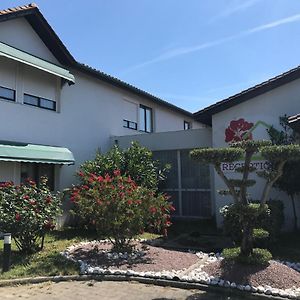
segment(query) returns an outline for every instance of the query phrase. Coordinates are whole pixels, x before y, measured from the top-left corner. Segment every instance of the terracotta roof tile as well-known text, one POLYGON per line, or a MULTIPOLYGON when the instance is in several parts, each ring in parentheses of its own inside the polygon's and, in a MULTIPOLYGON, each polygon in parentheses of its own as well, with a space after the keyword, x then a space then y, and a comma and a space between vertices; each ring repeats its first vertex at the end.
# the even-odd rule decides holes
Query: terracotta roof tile
POLYGON ((13 7, 15 8, 10 8, 2 10, 0 10, 0 15, 4 15, 17 12, 20 11, 28 10, 37 8, 38 6, 34 3, 29 3, 31 4, 21 6, 13 7))

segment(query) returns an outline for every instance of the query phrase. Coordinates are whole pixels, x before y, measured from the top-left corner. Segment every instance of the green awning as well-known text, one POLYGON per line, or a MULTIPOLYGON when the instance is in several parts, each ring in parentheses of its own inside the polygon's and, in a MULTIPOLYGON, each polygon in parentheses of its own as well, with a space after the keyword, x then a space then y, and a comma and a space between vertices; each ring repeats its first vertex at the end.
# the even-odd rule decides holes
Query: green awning
POLYGON ((54 64, 39 58, 26 52, 20 50, 16 48, 10 46, 4 43, 0 42, 0 55, 33 67, 49 73, 64 79, 68 81, 68 82, 72 84, 75 83, 75 79, 73 75, 66 69, 54 64))
POLYGON ((24 162, 45 163, 56 164, 71 165, 75 163, 74 157, 71 151, 66 148, 42 145, 12 142, 0 141, 0 161, 11 161, 24 162))

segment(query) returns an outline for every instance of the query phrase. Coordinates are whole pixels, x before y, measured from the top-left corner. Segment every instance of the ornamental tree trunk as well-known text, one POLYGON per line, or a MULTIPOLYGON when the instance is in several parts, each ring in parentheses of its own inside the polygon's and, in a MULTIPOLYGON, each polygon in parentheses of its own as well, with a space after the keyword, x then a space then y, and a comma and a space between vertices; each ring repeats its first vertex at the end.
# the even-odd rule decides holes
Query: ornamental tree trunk
POLYGON ((296 232, 298 228, 297 225, 297 218, 296 207, 295 202, 294 195, 290 195, 291 201, 292 199, 292 203, 294 218, 294 231, 296 232))
POLYGON ((246 257, 250 256, 253 252, 253 229, 250 225, 249 227, 248 221, 243 224, 243 234, 241 246, 241 255, 246 257))

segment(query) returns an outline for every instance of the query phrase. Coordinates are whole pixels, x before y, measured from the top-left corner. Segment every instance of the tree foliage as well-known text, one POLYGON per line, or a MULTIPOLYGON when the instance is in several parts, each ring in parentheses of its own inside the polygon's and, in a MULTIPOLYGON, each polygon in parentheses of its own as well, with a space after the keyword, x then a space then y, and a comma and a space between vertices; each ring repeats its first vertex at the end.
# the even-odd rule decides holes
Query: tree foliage
POLYGON ((108 174, 104 176, 93 174, 81 174, 83 184, 73 188, 71 200, 78 208, 77 210, 80 216, 92 223, 96 228, 99 234, 110 239, 116 250, 123 250, 128 247, 133 237, 141 233, 147 228, 166 233, 167 228, 171 225, 170 218, 170 212, 175 209, 168 201, 168 197, 165 195, 138 185, 128 176, 121 175, 120 170, 115 170, 112 176, 108 174))
POLYGON ((270 141, 243 140, 236 143, 232 143, 229 148, 222 148, 214 149, 212 148, 198 149, 191 151, 191 157, 197 161, 206 162, 213 164, 217 174, 221 177, 228 189, 220 193, 231 195, 234 201, 234 205, 230 207, 233 212, 239 218, 243 235, 241 246, 241 255, 248 257, 253 254, 253 236, 255 220, 267 209, 266 203, 269 198, 270 192, 273 185, 282 175, 284 165, 289 161, 300 159, 300 145, 286 145, 280 146, 272 145, 270 141), (264 172, 256 172, 258 176, 265 178, 265 185, 258 206, 251 204, 251 198, 247 188, 255 184, 255 180, 249 178, 250 174, 258 170, 251 164, 254 155, 260 153, 265 159, 269 161, 269 168, 264 172), (243 158, 243 162, 242 167, 237 170, 241 174, 241 178, 237 179, 229 178, 224 172, 221 167, 221 162, 231 162, 243 158))
POLYGON ((167 173, 171 166, 167 165, 161 169, 157 160, 153 160, 153 156, 151 151, 135 142, 132 142, 131 147, 125 150, 121 150, 118 146, 114 146, 111 150, 104 154, 98 152, 93 160, 87 161, 81 165, 78 177, 81 181, 83 177, 79 175, 86 174, 94 174, 97 176, 104 176, 108 173, 112 177, 114 170, 120 170, 122 175, 130 176, 135 181, 137 185, 147 187, 147 188, 157 190, 158 184, 161 181, 165 180, 167 173))
MULTIPOLYGON (((287 193, 291 200, 293 209, 294 219, 294 229, 297 230, 297 219, 298 219, 296 211, 295 196, 300 193, 300 186, 299 182, 300 174, 300 161, 288 161, 285 165, 282 172, 282 176, 275 182, 274 186, 278 189, 287 193)), ((274 145, 291 145, 291 147, 295 146, 296 140, 296 134, 292 128, 291 129, 289 125, 287 116, 281 116, 280 119, 281 130, 277 130, 273 125, 268 131, 271 140, 274 145)))

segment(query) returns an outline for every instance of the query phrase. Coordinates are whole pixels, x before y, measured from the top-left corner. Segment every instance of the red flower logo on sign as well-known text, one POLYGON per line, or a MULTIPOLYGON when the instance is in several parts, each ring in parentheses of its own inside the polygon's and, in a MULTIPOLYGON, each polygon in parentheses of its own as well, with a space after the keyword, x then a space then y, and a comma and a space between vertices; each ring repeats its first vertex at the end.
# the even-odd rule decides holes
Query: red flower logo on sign
POLYGON ((226 127, 225 134, 225 142, 229 143, 232 142, 236 142, 244 140, 252 140, 252 133, 249 133, 249 130, 253 127, 253 123, 247 122, 242 118, 238 120, 232 120, 229 125, 227 129, 226 127))

